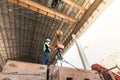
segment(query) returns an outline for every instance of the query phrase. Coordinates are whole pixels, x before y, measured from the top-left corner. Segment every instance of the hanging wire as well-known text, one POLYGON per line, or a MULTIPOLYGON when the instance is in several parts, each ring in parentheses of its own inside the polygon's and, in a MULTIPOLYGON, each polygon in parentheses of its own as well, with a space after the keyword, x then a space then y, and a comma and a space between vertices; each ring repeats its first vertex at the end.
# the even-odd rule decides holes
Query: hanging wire
MULTIPOLYGON (((13 54, 12 57, 13 60, 15 58, 15 54, 14 53, 15 52, 13 47, 15 47, 13 45, 14 44, 13 38, 14 37, 12 32, 12 27, 14 27, 12 26, 12 20, 10 16, 8 16, 9 18, 8 20, 9 20, 9 31, 10 31, 10 38, 12 38, 10 39, 11 43, 10 44, 12 45, 9 47, 10 48, 10 54, 13 54), (11 47, 11 48, 10 48, 11 47)), ((8 2, 6 1, 7 4, 7 8, 8 8, 8 15, 10 15, 10 10, 9 9, 10 9, 10 4, 8 4, 8 2)), ((12 18, 15 19, 15 17, 12 18)), ((15 14, 12 14, 15 15, 15 14)))
MULTIPOLYGON (((31 52, 32 52, 32 54, 34 54, 35 55, 36 53, 34 49, 36 45, 35 44, 37 41, 36 41, 36 28, 37 28, 37 23, 34 21, 34 24, 35 26, 33 26, 34 29, 33 29, 33 33, 32 33, 32 41, 36 41, 36 42, 32 42, 32 44, 31 44, 31 52)), ((35 15, 39 15, 36 12, 35 15)), ((38 17, 35 17, 36 19, 38 19, 38 17)), ((35 62, 35 60, 34 61, 35 62)), ((34 58, 35 59, 35 58, 34 58)))
MULTIPOLYGON (((43 51, 42 47, 45 39, 44 35, 45 37, 45 34, 44 34, 46 30, 46 25, 48 24, 45 25, 44 23, 42 24, 41 25, 41 34, 39 35, 41 35, 39 47, 37 48, 37 52, 35 56, 36 60, 36 64, 37 63, 39 55, 40 54, 44 54, 40 52, 44 52, 43 51), (42 28, 42 26, 43 26, 43 27, 42 28)), ((43 14, 43 21, 45 21, 47 23, 46 18, 47 18, 48 12, 47 12, 45 16, 43 14)), ((49 20, 49 19, 48 18, 48 20, 49 20)))
MULTIPOLYGON (((9 55, 7 49, 5 42, 5 36, 3 34, 3 30, 2 30, 0 25, 0 29, 3 41, 4 44, 7 57, 7 59, 11 57, 9 55)), ((3 22, 5 28, 6 26, 4 17, 3 14, 4 14, 3 10, 4 12, 3 7, 3 3, 1 3, 0 8, 1 6, 1 11, 3 22)))
MULTIPOLYGON (((40 34, 42 32, 42 28, 44 27, 40 27, 45 23, 40 22, 40 26, 38 23, 39 28, 38 35, 39 36, 38 39, 38 44, 35 46, 37 46, 36 49, 36 55, 38 54, 42 51, 38 52, 38 48, 39 49, 41 48, 39 47, 41 44, 41 39, 42 41, 40 34)), ((39 16, 41 17, 40 20, 43 21, 44 19, 44 14, 43 16, 39 16)), ((36 63, 37 63, 37 59, 36 56, 34 57, 36 59, 36 63)))
MULTIPOLYGON (((11 26, 9 18, 11 17, 9 17, 8 4, 6 0, 5 1, 5 2, 7 6, 6 5, 7 16, 8 22, 4 23, 6 24, 5 29, 7 41, 8 46, 7 49, 9 49, 10 58, 14 58, 13 57, 10 46, 10 41, 8 40, 9 36, 8 37, 9 33, 9 31, 11 35, 11 31, 9 29, 7 32, 7 27, 9 27, 10 29, 11 26), (7 25, 8 23, 9 25, 10 26, 7 25)), ((5 11, 5 10, 4 9, 4 11, 5 11)))
MULTIPOLYGON (((51 40, 52 38, 50 37, 51 36, 51 33, 50 32, 54 32, 52 31, 53 29, 51 29, 51 27, 54 27, 54 30, 55 30, 55 25, 54 22, 55 22, 56 15, 54 17, 51 22, 51 18, 48 19, 48 21, 46 21, 46 23, 51 23, 51 25, 49 25, 48 24, 46 26, 44 34, 48 34, 44 37, 44 41, 45 39, 50 38, 51 40), (54 26, 53 25, 54 25, 54 26)), ((36 57, 38 57, 37 55, 36 57)), ((42 47, 42 48, 44 48, 42 47)), ((39 54, 38 54, 39 55, 39 54)))
MULTIPOLYGON (((57 23, 58 25, 57 24, 57 29, 55 30, 59 30, 60 27, 58 26, 61 26, 62 23, 64 23, 63 20, 63 19, 57 23)), ((51 56, 51 62, 53 62, 55 58, 56 54, 55 55, 56 51, 55 51, 51 53, 53 53, 51 56)), ((54 41, 50 44, 54 45, 53 44, 55 41, 55 37, 54 37, 52 41, 54 41)), ((55 36, 55 33, 55 32, 51 35, 54 36, 55 36)))

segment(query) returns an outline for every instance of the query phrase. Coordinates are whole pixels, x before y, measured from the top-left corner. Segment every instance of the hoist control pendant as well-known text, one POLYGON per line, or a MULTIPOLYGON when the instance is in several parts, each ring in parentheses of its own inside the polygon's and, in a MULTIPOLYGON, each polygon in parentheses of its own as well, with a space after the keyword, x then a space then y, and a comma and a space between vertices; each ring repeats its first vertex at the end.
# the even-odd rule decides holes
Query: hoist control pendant
POLYGON ((58 43, 58 44, 55 45, 56 50, 57 49, 61 49, 64 50, 64 45, 58 43))

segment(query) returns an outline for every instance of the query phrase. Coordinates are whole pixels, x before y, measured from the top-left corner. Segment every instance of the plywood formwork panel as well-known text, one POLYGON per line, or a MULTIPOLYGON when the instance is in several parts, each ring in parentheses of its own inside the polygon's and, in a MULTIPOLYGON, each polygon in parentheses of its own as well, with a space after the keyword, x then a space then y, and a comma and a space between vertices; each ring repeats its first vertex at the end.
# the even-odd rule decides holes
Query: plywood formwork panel
POLYGON ((42 76, 29 75, 17 75, 5 74, 0 74, 0 80, 46 80, 46 77, 42 76))
POLYGON ((9 60, 8 62, 7 60, 7 62, 3 67, 2 73, 10 74, 14 74, 12 73, 17 74, 24 75, 22 74, 27 75, 35 75, 46 76, 47 72, 47 66, 46 65, 42 65, 38 64, 28 63, 16 61, 9 60))
POLYGON ((52 80, 50 79, 55 80, 101 80, 98 73, 96 71, 88 70, 78 69, 80 70, 76 69, 63 67, 60 67, 50 66, 50 76, 49 80, 52 80))

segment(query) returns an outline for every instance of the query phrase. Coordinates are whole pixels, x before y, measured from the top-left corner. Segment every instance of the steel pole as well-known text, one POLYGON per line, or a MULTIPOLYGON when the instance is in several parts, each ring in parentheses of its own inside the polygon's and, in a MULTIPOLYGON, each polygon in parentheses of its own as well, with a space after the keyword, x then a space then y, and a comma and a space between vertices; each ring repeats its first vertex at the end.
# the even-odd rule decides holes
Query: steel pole
POLYGON ((87 59, 84 51, 81 45, 79 43, 79 46, 75 35, 73 33, 72 38, 74 39, 76 46, 77 47, 80 58, 84 69, 86 69, 90 70, 91 68, 87 59))

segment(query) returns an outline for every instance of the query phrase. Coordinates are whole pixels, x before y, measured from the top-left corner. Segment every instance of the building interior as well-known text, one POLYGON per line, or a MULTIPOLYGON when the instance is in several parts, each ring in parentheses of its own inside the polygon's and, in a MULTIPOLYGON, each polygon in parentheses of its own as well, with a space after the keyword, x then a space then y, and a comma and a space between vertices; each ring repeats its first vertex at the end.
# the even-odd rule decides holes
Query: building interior
MULTIPOLYGON (((11 60, 27 62, 33 63, 37 63, 39 64, 43 55, 43 44, 48 37, 51 41, 51 45, 55 45, 57 41, 56 42, 56 38, 55 34, 57 30, 61 30, 63 32, 63 36, 61 37, 61 41, 64 46, 65 46, 65 50, 63 51, 67 51, 72 45, 75 42, 72 37, 72 34, 75 34, 78 39, 94 21, 100 14, 104 9, 109 1, 107 0, 1 0, 0 3, 0 65, 1 67, 5 64, 7 60, 11 60)), ((52 50, 51 55, 51 62, 49 63, 53 64, 56 62, 55 55, 56 57, 57 51, 56 50, 52 50)))

